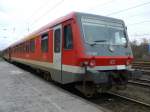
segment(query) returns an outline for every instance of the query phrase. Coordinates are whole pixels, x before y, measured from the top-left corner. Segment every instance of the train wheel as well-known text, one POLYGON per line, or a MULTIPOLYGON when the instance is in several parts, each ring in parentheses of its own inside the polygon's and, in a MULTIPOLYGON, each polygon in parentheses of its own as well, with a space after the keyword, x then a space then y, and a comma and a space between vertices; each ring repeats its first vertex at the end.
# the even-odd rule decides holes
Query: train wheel
POLYGON ((51 74, 48 72, 43 72, 43 78, 48 81, 49 81, 53 80, 51 78, 51 74))
POLYGON ((84 87, 81 83, 81 85, 75 85, 75 88, 79 91, 87 98, 91 98, 95 96, 97 94, 96 89, 94 86, 88 85, 84 85, 84 87))
POLYGON ((51 75, 52 74, 48 73, 47 74, 46 80, 49 81, 53 80, 51 79, 51 75))

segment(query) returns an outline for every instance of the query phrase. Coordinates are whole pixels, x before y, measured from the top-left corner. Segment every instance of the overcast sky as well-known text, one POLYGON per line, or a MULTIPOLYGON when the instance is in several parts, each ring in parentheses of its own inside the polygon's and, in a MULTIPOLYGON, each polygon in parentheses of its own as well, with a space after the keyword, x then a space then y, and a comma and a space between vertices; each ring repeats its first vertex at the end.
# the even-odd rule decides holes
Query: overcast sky
POLYGON ((12 43, 22 38, 26 35, 35 30, 59 17, 63 16, 68 13, 73 11, 84 12, 95 14, 112 17, 122 19, 124 20, 128 28, 128 32, 130 40, 134 40, 135 39, 139 40, 144 37, 150 40, 150 0, 0 0, 0 50, 3 49, 8 46, 12 43))

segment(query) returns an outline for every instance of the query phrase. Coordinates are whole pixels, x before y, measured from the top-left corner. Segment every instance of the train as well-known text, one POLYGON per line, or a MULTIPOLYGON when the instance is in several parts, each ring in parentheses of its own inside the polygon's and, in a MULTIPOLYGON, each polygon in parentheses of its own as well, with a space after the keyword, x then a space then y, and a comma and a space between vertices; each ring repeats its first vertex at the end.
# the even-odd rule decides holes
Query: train
POLYGON ((115 86, 123 86, 127 84, 128 80, 128 71, 130 70, 131 64, 133 60, 133 56, 127 32, 127 28, 123 20, 92 14, 77 12, 72 12, 44 26, 38 30, 30 34, 21 40, 11 45, 3 51, 3 58, 11 62, 15 62, 23 64, 31 67, 39 71, 43 71, 42 73, 46 79, 54 81, 63 85, 67 85, 72 84, 79 90, 87 96, 91 96, 99 91, 103 89, 109 89, 115 86))

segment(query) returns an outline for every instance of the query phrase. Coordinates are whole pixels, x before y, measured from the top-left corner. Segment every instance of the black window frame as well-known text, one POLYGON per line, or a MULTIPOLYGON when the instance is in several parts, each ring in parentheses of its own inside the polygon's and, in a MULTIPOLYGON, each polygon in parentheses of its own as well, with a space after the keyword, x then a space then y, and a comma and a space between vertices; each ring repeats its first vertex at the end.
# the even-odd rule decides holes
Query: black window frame
POLYGON ((49 36, 48 33, 45 33, 41 35, 41 51, 45 53, 48 52, 49 41, 48 43, 49 36))
POLYGON ((24 41, 23 46, 24 46, 23 49, 24 47, 23 52, 26 53, 26 43, 24 41))
POLYGON ((70 24, 66 24, 65 26, 64 24, 63 30, 64 44, 63 46, 65 50, 69 50, 73 49, 73 38, 72 25, 70 24), (69 42, 70 40, 70 44, 66 43, 68 42, 69 42), (67 32, 68 31, 70 32, 67 32), (69 41, 68 41, 68 40, 69 40, 69 41))

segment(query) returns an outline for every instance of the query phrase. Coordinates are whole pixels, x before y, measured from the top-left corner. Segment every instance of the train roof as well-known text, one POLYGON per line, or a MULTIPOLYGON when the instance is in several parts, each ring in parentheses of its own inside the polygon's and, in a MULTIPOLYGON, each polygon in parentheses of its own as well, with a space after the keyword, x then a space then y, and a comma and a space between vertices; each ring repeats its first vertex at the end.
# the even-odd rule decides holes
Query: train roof
POLYGON ((73 18, 77 17, 80 18, 83 16, 88 17, 96 18, 100 18, 107 21, 107 20, 111 21, 110 20, 113 22, 116 22, 123 23, 123 21, 119 19, 108 17, 98 15, 85 13, 77 12, 71 12, 71 13, 65 16, 61 17, 57 19, 52 22, 51 22, 37 30, 24 37, 24 38, 16 42, 10 46, 7 48, 9 48, 22 43, 25 41, 29 40, 36 37, 38 35, 48 31, 49 29, 50 28, 55 26, 60 23, 70 19, 73 18))

